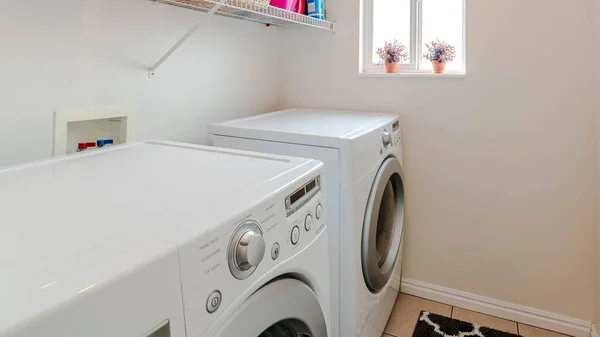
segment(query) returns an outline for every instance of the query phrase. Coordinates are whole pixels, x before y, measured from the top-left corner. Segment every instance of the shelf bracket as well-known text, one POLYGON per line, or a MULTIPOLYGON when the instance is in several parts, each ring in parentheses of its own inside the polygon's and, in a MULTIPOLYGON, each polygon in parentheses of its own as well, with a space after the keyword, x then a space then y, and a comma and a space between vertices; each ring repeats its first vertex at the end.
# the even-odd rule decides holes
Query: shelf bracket
MULTIPOLYGON (((189 38, 205 21, 198 23, 194 26, 164 54, 153 66, 149 68, 148 74, 149 78, 154 78, 156 70, 189 38)), ((214 5, 208 12, 208 16, 206 21, 210 20, 214 13, 219 10, 219 8, 228 0, 220 0, 220 2, 214 5)))

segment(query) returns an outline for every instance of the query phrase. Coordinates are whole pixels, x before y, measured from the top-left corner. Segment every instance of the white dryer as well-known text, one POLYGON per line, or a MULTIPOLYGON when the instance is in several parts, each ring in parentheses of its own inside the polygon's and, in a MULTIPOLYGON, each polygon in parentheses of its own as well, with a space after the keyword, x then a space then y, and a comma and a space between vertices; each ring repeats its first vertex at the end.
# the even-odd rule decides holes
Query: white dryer
POLYGON ((148 142, 123 146, 41 162, 0 171, 0 255, 0 298, 0 336, 83 336, 152 337, 219 336, 228 337, 296 334, 317 337, 328 337, 330 313, 325 206, 321 189, 322 163, 317 161, 166 142, 148 142))
POLYGON ((330 233, 330 248, 333 336, 355 336, 366 337, 381 336, 398 294, 400 281, 403 237, 404 197, 401 136, 398 116, 386 114, 315 110, 286 110, 212 125, 208 129, 213 136, 213 145, 223 147, 319 159, 325 164, 324 188, 329 210, 327 219, 330 233))

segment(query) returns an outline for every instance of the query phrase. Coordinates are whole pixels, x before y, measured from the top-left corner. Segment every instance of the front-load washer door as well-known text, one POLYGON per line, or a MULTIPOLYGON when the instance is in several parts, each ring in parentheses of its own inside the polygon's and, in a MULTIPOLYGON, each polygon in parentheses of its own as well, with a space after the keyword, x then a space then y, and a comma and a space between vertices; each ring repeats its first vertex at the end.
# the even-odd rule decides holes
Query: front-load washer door
POLYGON ((293 279, 279 279, 264 286, 246 300, 233 314, 217 335, 221 337, 327 337, 327 328, 325 318, 316 294, 303 282, 293 279))
POLYGON ((403 232, 404 208, 404 190, 402 176, 402 166, 396 157, 389 157, 382 163, 376 176, 368 200, 363 227, 361 254, 363 275, 366 284, 372 293, 376 293, 383 289, 391 277, 395 266, 399 251, 403 232))

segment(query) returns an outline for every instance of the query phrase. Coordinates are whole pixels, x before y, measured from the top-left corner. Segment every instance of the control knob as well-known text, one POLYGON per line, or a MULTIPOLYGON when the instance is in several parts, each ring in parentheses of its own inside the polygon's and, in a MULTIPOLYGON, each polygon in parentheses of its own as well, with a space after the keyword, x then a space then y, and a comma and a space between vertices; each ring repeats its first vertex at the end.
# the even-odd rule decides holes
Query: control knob
POLYGON ((245 279, 252 275, 264 257, 266 246, 265 240, 263 237, 263 232, 256 221, 248 220, 238 226, 231 237, 229 243, 227 257, 229 269, 232 275, 239 280, 245 279))
POLYGON ((241 270, 247 270, 253 267, 258 266, 263 259, 266 248, 266 244, 264 239, 261 234, 251 230, 250 230, 242 235, 237 245, 235 254, 237 267, 241 270))
POLYGON ((391 137, 390 133, 386 130, 384 130, 382 134, 382 138, 383 144, 386 148, 387 147, 391 144, 391 137))

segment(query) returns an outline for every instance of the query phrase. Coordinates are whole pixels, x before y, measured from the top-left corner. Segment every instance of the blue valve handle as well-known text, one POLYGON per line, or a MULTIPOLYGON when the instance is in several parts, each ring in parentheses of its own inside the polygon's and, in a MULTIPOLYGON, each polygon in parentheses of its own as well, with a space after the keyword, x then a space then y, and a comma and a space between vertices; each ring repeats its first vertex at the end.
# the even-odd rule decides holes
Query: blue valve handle
POLYGON ((106 145, 114 144, 114 140, 112 139, 108 139, 104 140, 97 140, 97 147, 102 147, 106 145))

